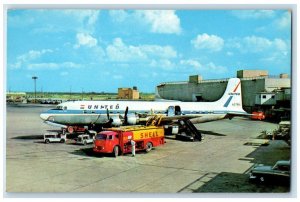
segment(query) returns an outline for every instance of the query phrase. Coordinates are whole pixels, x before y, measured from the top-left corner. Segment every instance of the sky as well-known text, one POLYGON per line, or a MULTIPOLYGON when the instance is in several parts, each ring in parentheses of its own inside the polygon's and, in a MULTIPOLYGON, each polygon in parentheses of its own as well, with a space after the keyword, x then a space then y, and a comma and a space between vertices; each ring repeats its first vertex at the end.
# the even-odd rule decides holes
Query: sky
POLYGON ((6 91, 34 91, 34 83, 31 76, 37 76, 37 91, 50 92, 117 92, 118 87, 130 87, 137 86, 140 92, 150 93, 155 91, 155 87, 162 82, 181 81, 187 81, 190 75, 200 74, 204 79, 218 79, 236 77, 236 72, 243 69, 252 70, 267 70, 269 75, 290 74, 291 68, 291 13, 286 10, 125 10, 35 9, 12 9, 7 12, 7 42, 6 91))

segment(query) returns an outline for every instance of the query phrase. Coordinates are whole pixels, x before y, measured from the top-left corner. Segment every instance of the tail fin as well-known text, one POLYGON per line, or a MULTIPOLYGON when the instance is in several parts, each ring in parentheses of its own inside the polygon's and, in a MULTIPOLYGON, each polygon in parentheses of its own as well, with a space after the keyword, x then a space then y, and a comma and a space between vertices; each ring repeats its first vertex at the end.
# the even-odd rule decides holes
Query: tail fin
POLYGON ((241 82, 239 78, 230 78, 227 85, 225 92, 223 95, 217 102, 219 104, 224 108, 227 110, 245 113, 247 113, 243 110, 242 105, 242 97, 241 86, 241 82))

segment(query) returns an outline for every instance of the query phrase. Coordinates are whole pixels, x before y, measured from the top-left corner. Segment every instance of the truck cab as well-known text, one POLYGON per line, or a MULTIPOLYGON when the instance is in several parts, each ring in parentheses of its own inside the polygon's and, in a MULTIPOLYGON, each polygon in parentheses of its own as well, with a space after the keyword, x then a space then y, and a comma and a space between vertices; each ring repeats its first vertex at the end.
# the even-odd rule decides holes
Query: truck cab
POLYGON ((114 147, 119 145, 119 136, 117 132, 113 131, 103 131, 99 133, 95 136, 94 147, 94 151, 97 151, 105 153, 112 153, 114 149, 114 147))

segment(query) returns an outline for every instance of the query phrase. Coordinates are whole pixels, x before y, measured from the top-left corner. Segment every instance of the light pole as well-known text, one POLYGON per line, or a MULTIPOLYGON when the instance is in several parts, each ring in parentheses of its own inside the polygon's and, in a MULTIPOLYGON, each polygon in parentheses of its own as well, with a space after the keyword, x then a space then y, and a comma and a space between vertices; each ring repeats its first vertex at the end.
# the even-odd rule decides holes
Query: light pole
POLYGON ((34 103, 36 103, 36 80, 39 78, 37 76, 33 76, 32 78, 34 81, 34 88, 35 96, 34 103))

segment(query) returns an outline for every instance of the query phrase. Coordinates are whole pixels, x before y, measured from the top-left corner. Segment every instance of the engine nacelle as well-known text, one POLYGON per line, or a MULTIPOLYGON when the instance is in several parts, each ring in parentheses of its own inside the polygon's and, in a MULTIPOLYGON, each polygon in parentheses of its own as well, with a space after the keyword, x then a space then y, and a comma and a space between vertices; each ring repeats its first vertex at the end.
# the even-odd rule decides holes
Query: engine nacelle
POLYGON ((122 124, 122 122, 120 118, 118 117, 113 117, 112 120, 113 120, 111 124, 114 126, 121 126, 122 124))
POLYGON ((139 123, 139 119, 138 115, 134 114, 128 114, 127 117, 127 123, 130 125, 135 125, 139 123))

